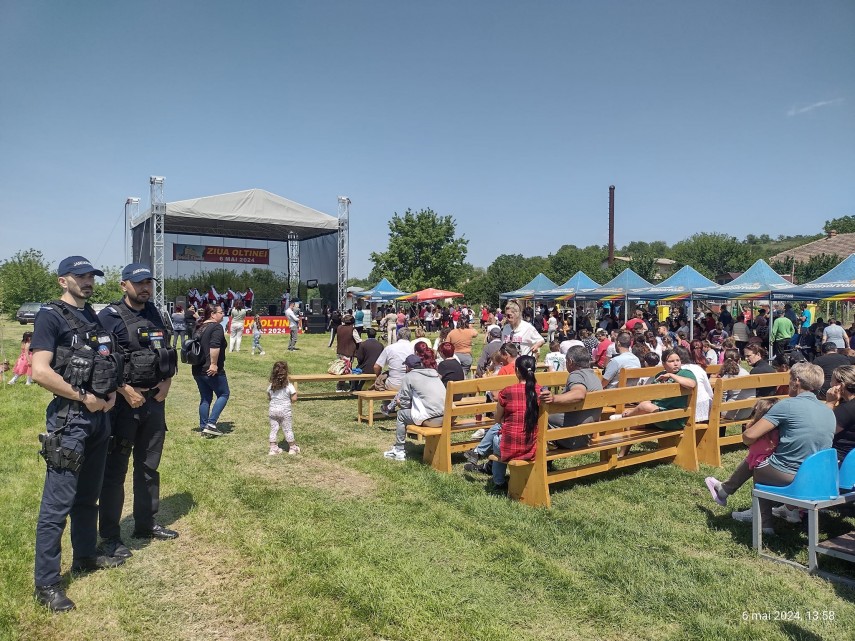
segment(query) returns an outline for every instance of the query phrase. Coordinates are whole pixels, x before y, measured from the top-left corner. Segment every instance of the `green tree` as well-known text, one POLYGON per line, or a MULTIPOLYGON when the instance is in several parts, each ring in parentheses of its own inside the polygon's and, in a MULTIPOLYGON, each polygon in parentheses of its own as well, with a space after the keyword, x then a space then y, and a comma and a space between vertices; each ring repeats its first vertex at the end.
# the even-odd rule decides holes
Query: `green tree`
POLYGON ((823 227, 823 231, 827 234, 833 230, 839 233, 850 233, 855 232, 855 216, 850 215, 836 218, 826 221, 823 227))
POLYGON ((722 273, 732 271, 743 271, 751 265, 751 258, 748 246, 734 237, 723 233, 699 233, 675 244, 672 249, 673 259, 684 265, 690 265, 709 278, 714 279, 722 273))
POLYGON ((167 301, 173 300, 178 296, 184 296, 189 291, 195 288, 199 290, 202 294, 206 293, 210 286, 214 286, 219 293, 225 293, 228 288, 244 293, 248 288, 252 288, 255 296, 255 305, 275 304, 279 302, 282 294, 287 288, 285 275, 267 269, 255 267, 250 270, 239 273, 233 270, 222 268, 197 272, 190 276, 174 278, 167 278, 165 284, 165 297, 167 301))
POLYGON ((121 267, 104 267, 104 282, 100 283, 96 282, 90 303, 109 303, 117 301, 123 297, 123 293, 120 285, 121 279, 121 267))
POLYGON ((600 283, 604 282, 605 273, 601 266, 607 257, 607 250, 602 247, 592 245, 581 249, 573 245, 563 245, 557 252, 548 257, 550 268, 546 273, 558 284, 563 284, 578 271, 581 271, 594 280, 600 283))
POLYGON ((402 216, 395 213, 389 223, 389 241, 387 250, 381 253, 372 252, 370 258, 374 265, 369 279, 375 283, 385 277, 402 291, 415 291, 429 287, 452 289, 458 285, 463 275, 469 240, 456 236, 456 224, 452 216, 441 216, 429 208, 415 212, 409 209, 402 216))
POLYGON ((778 274, 787 274, 794 273, 796 283, 803 284, 811 281, 823 275, 840 263, 842 259, 835 255, 820 254, 811 257, 808 261, 802 262, 796 262, 794 268, 791 260, 775 261, 769 264, 778 274))
POLYGON ((487 268, 485 275, 477 277, 462 286, 462 292, 469 303, 482 303, 494 306, 499 304, 500 294, 517 289, 527 283, 539 273, 548 271, 550 264, 548 259, 541 257, 534 257, 526 258, 519 254, 510 255, 502 254, 487 268))
POLYGON ((20 305, 25 302, 47 302, 57 298, 61 294, 56 275, 44 258, 41 252, 34 249, 28 249, 17 253, 11 258, 0 263, 0 311, 13 317, 20 305))

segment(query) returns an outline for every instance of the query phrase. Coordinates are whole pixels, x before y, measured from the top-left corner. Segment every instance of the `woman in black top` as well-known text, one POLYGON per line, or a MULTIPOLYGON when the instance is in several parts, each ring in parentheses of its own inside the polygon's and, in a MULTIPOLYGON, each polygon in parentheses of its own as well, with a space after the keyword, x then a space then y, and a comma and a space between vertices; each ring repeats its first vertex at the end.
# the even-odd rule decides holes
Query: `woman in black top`
POLYGON ((842 463, 847 454, 855 447, 855 365, 837 367, 832 374, 831 386, 826 393, 825 404, 834 411, 836 422, 836 429, 832 445, 837 452, 838 464, 842 463))
POLYGON ((454 356, 454 347, 452 343, 448 342, 444 342, 439 345, 438 350, 443 359, 436 368, 442 380, 443 384, 447 387, 449 381, 461 381, 465 379, 465 374, 461 364, 454 356))
POLYGON ((192 373, 200 393, 199 413, 200 417, 200 430, 203 436, 218 436, 223 434, 216 424, 219 417, 228 402, 230 391, 224 367, 226 339, 221 323, 224 314, 222 306, 209 304, 204 307, 202 315, 196 325, 194 336, 199 339, 204 360, 198 365, 192 365, 192 373), (214 395, 216 395, 216 401, 211 405, 214 395))

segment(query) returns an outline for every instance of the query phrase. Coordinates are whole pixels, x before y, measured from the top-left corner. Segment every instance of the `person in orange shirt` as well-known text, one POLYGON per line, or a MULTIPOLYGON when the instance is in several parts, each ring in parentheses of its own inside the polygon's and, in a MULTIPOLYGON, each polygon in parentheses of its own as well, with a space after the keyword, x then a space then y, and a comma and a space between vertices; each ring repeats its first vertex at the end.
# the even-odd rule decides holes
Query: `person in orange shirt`
POLYGON ((474 338, 478 335, 477 330, 470 327, 468 321, 462 317, 457 322, 457 326, 448 335, 448 341, 454 345, 454 351, 464 371, 468 373, 472 364, 472 346, 474 338))
POLYGON ((515 375, 515 363, 519 352, 517 344, 513 343, 504 343, 499 350, 500 357, 503 364, 496 374, 497 376, 508 375, 515 375))

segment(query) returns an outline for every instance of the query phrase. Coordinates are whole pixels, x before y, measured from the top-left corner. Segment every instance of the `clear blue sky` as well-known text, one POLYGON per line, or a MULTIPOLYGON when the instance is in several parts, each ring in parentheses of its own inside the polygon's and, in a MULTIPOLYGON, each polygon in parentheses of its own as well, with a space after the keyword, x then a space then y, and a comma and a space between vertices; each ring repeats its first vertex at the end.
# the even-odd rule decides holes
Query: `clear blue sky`
POLYGON ((104 266, 123 263, 123 210, 126 196, 139 196, 147 207, 149 175, 165 175, 167 201, 260 187, 335 216, 339 194, 351 197, 351 276, 367 276, 371 250, 385 250, 391 214, 426 207, 453 216, 469 243, 469 261, 486 268, 498 254, 548 255, 564 244, 606 244, 608 185, 616 184, 618 245, 634 240, 675 242, 698 231, 724 231, 734 235, 818 233, 825 219, 855 213, 855 1, 747 1, 462 1, 151 2, 0 0, 0 260, 32 246, 53 262, 77 252, 104 266))

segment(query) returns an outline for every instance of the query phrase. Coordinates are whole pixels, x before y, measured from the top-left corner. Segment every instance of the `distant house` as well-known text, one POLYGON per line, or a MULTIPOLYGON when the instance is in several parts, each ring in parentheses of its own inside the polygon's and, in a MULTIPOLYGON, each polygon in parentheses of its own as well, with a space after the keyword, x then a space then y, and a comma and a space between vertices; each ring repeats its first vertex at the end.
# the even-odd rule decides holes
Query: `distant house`
MULTIPOLYGON (((654 261, 657 267, 657 272, 654 276, 654 280, 662 280, 672 275, 677 270, 676 261, 665 258, 656 258, 654 261)), ((615 256, 614 259, 617 263, 619 261, 625 263, 629 268, 632 261, 632 257, 624 256, 615 256)), ((608 269, 608 261, 604 260, 601 265, 602 269, 608 269)))
POLYGON ((822 255, 837 256, 842 260, 855 252, 855 233, 838 233, 833 230, 825 237, 785 251, 779 253, 769 258, 768 262, 778 261, 803 263, 809 261, 812 257, 822 255))
MULTIPOLYGON (((715 278, 715 282, 720 285, 726 284, 730 282, 743 274, 745 272, 726 272, 719 275, 715 278)), ((779 274, 782 278, 792 283, 794 282, 793 278, 791 274, 779 274)))

